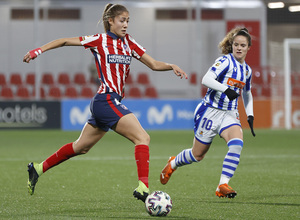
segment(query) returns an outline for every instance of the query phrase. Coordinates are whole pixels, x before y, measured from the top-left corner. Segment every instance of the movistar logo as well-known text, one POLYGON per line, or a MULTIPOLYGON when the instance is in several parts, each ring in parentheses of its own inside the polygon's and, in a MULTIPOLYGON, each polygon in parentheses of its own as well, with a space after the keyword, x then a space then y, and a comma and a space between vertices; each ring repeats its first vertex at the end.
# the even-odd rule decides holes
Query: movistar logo
POLYGON ((173 110, 171 106, 172 105, 167 104, 166 106, 165 104, 160 112, 156 107, 152 106, 148 109, 147 116, 148 121, 150 125, 157 124, 162 124, 166 122, 164 121, 172 121, 173 119, 173 110))
POLYGON ((72 125, 80 124, 84 124, 88 119, 90 116, 90 112, 88 104, 82 112, 78 107, 73 107, 70 112, 70 120, 72 125))

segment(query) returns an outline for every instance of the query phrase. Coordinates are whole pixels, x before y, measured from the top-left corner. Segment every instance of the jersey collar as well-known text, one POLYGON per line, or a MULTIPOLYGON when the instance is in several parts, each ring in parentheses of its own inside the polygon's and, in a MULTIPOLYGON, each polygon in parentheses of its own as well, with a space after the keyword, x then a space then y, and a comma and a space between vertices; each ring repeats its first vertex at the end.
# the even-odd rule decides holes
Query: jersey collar
POLYGON ((107 35, 108 35, 114 39, 119 39, 123 40, 124 39, 117 36, 117 35, 109 31, 107 31, 107 35))

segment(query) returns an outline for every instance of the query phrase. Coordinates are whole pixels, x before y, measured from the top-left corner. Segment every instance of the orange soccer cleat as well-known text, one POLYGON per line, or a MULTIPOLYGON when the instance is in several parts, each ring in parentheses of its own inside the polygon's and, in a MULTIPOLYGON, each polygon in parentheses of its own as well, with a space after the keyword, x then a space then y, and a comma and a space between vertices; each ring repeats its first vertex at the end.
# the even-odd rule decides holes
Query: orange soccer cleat
POLYGON ((216 196, 220 197, 221 199, 221 197, 234 198, 237 194, 237 192, 233 190, 230 186, 227 185, 229 184, 221 184, 223 185, 219 185, 216 190, 216 196))
POLYGON ((164 185, 168 182, 172 174, 176 169, 172 169, 171 165, 171 161, 175 159, 175 156, 171 156, 173 157, 170 157, 166 165, 162 171, 160 175, 160 182, 164 185))

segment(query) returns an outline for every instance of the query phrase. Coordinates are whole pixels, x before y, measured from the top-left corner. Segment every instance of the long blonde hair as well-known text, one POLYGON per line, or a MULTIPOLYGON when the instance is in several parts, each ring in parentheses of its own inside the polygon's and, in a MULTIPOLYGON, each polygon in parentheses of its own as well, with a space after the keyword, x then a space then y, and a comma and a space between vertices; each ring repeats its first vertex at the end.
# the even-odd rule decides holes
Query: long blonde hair
POLYGON ((224 38, 219 44, 218 46, 223 54, 227 54, 232 53, 232 45, 235 38, 235 37, 240 35, 246 37, 248 41, 248 46, 250 47, 252 44, 251 40, 251 36, 249 33, 247 28, 240 27, 236 27, 236 28, 231 29, 224 38))
MULTIPOLYGON (((109 18, 115 19, 114 18, 117 16, 123 13, 124 12, 129 12, 125 6, 118 4, 112 4, 110 3, 105 6, 102 16, 102 20, 105 32, 109 31, 110 29, 109 18)), ((100 22, 99 20, 98 24, 100 22)))

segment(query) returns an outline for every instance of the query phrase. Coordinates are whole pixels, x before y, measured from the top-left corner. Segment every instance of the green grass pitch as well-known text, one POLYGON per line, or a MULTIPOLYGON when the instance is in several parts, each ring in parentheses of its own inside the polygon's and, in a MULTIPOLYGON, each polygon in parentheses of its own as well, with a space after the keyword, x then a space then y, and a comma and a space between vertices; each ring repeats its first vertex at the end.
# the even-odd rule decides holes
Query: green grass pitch
MULTIPOLYGON (((65 132, 58 130, 33 130, 15 131, 1 130, 0 135, 0 185, 0 219, 139 219, 155 219, 147 214, 143 203, 133 198, 132 193, 137 186, 137 175, 134 157, 134 146, 126 139, 111 131, 87 154, 76 157, 51 169, 40 178, 33 196, 28 195, 26 185, 28 176, 27 171, 27 163, 33 161, 40 162, 53 153, 61 146, 77 139, 80 132, 65 132)), ((216 137, 204 160, 198 163, 179 168, 173 175, 169 183, 164 186, 159 183, 159 173, 171 155, 175 155, 185 148, 191 147, 193 136, 193 131, 148 131, 151 137, 150 152, 150 171, 149 182, 151 191, 160 190, 167 192, 173 200, 173 209, 166 219, 300 219, 300 134, 299 130, 286 131, 282 130, 256 130, 257 135, 254 139, 248 130, 244 130, 244 148, 242 152, 240 164, 230 184, 238 193, 237 197, 233 199, 220 199, 215 196, 215 190, 219 181, 223 160, 228 148, 222 138, 216 137)))

